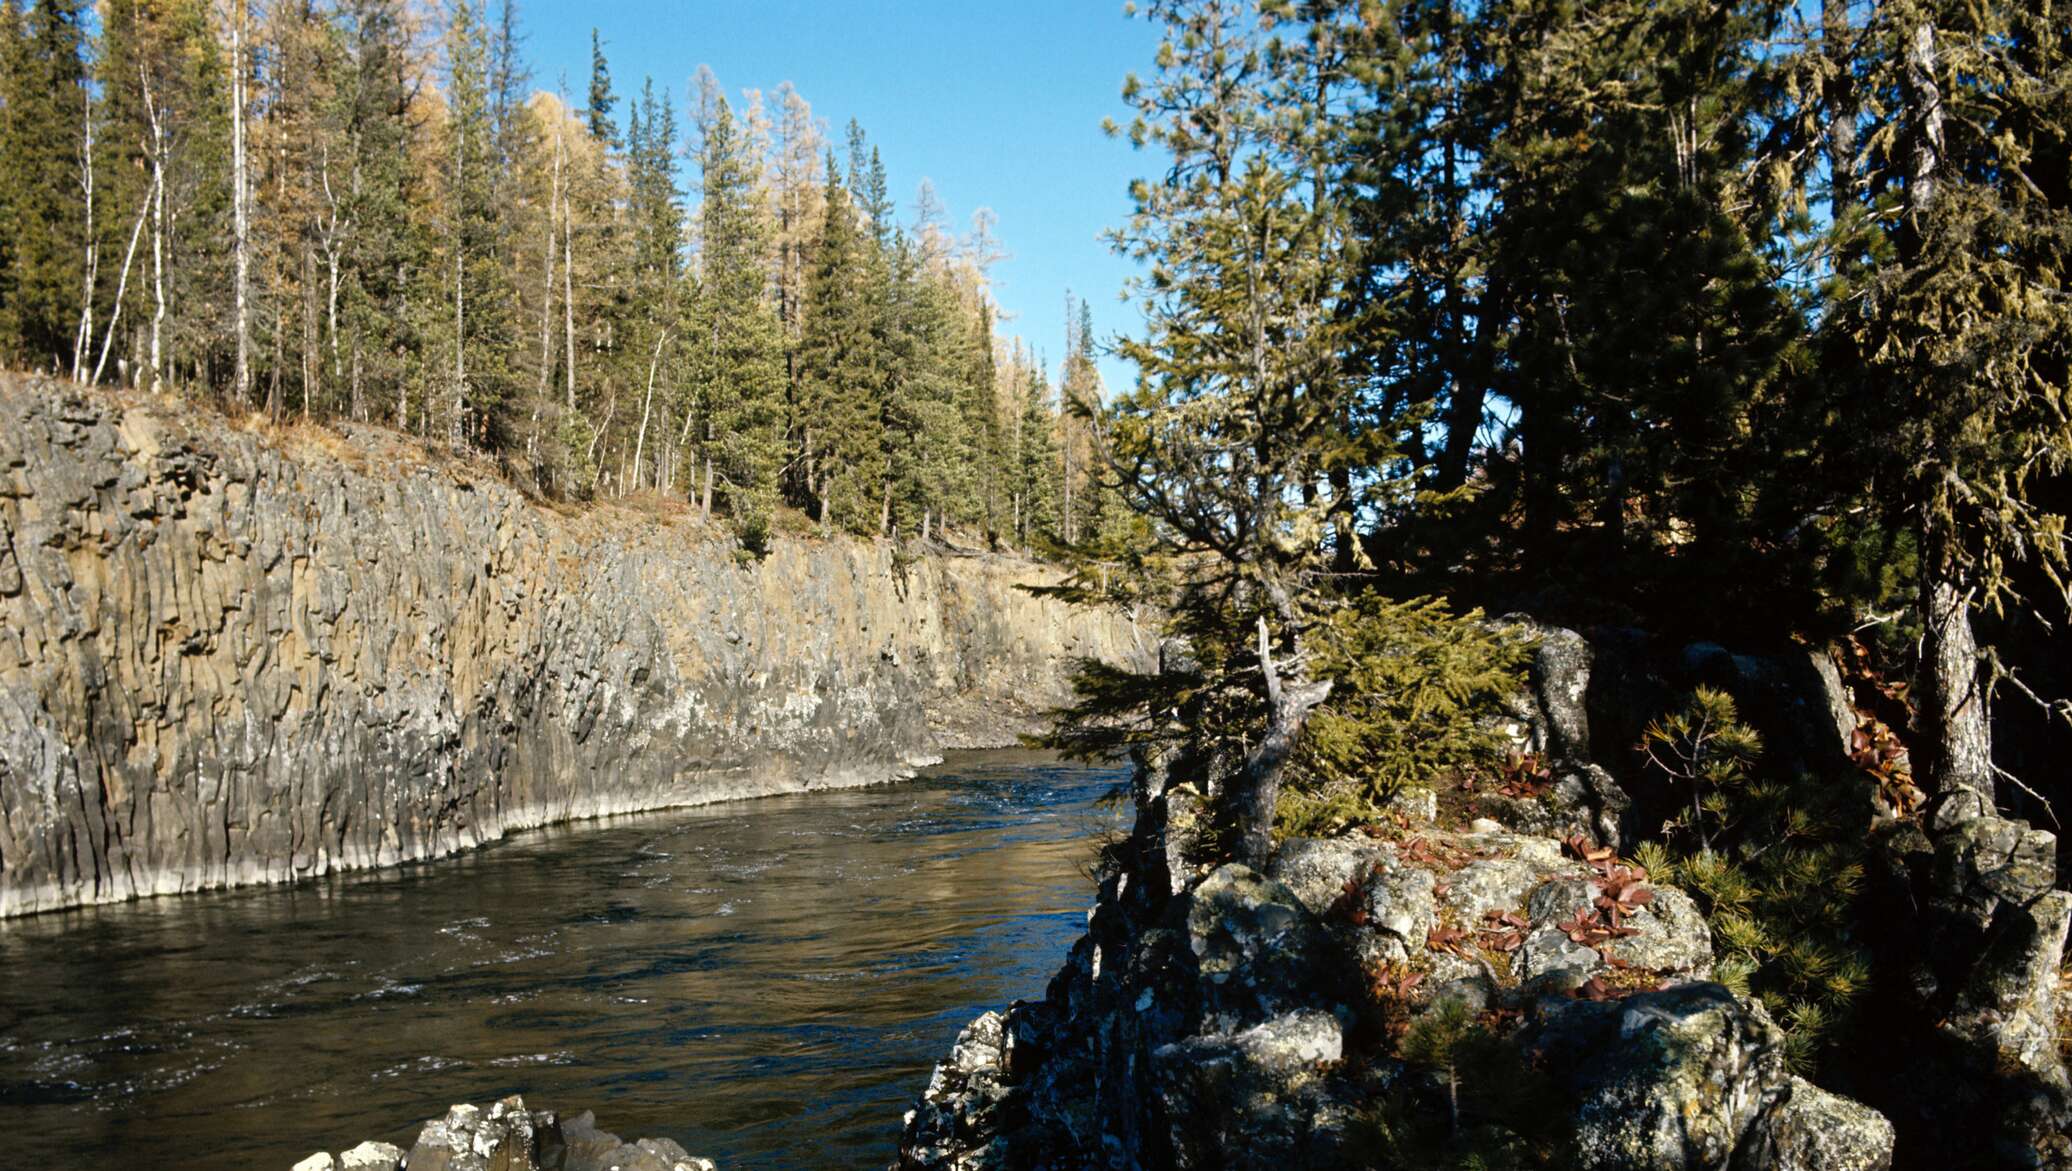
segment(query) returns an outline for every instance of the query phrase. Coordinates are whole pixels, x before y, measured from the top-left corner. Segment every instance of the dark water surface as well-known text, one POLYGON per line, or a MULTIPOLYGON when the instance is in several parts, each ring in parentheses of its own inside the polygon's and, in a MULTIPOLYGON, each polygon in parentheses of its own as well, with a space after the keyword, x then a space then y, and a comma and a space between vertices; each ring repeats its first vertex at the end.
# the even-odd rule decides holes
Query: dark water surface
POLYGON ((601 1126, 627 1137, 667 1136, 730 1167, 882 1167, 891 1156, 901 1117, 960 1027, 981 1009, 1040 992, 1084 922, 1094 835, 1113 820, 1093 804, 1121 773, 1067 766, 1026 754, 967 754, 900 785, 741 802, 535 833, 452 860, 292 886, 181 897, 0 923, 0 1161, 55 1171, 119 1168, 284 1171, 301 1156, 378 1137, 407 1147, 421 1121, 456 1103, 522 1092, 534 1106, 596 1111, 601 1126))

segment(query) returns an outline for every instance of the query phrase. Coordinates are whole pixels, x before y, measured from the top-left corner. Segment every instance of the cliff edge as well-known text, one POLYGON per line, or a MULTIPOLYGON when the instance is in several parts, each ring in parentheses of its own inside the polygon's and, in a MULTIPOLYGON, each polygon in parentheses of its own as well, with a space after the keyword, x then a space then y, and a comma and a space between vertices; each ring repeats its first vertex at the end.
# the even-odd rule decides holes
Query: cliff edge
POLYGON ((1017 589, 1048 574, 1027 560, 961 555, 900 559, 886 542, 784 540, 756 562, 693 522, 608 505, 565 516, 477 468, 432 458, 397 436, 369 429, 272 439, 167 402, 124 400, 51 380, 0 377, 0 916, 387 865, 439 856, 550 822, 883 779, 948 747, 1005 743, 1067 697, 1069 663, 1080 656, 1127 662, 1142 655, 1135 625, 1126 615, 1080 610, 1017 589))

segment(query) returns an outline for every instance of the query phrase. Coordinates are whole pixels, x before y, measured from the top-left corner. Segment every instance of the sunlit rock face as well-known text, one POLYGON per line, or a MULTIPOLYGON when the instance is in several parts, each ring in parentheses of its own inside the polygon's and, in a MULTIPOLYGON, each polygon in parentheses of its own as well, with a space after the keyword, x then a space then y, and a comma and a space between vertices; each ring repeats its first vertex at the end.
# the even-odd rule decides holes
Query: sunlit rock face
POLYGON ((378 431, 271 440, 205 418, 29 378, 0 382, 0 916, 437 857, 547 823, 764 793, 879 781, 948 747, 1008 742, 1066 696, 1073 659, 1136 660, 1138 630, 1126 615, 1074 609, 1017 588, 1046 574, 1029 562, 968 555, 899 560, 886 542, 782 540, 759 562, 695 523, 607 507, 565 514, 536 503, 478 467, 437 460, 378 431))

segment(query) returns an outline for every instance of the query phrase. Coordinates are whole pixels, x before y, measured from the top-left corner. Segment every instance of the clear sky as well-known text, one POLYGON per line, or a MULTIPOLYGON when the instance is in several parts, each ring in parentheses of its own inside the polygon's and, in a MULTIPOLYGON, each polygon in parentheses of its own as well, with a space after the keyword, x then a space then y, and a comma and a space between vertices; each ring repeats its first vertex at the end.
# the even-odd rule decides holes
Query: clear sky
MULTIPOLYGON (((1098 336, 1134 330, 1139 317, 1117 297, 1132 268, 1098 237, 1128 214, 1127 183, 1155 167, 1158 159, 1102 134, 1101 119, 1126 115, 1118 94, 1127 72, 1149 73, 1158 38, 1148 21, 1123 16, 1121 0, 565 0, 521 0, 520 13, 536 87, 554 89, 565 76, 570 98, 580 104, 587 86, 591 28, 600 30, 620 105, 650 76, 673 95, 681 124, 698 65, 709 65, 730 95, 791 80, 839 145, 846 121, 855 117, 881 151, 905 221, 920 180, 931 179, 960 233, 981 205, 998 213, 997 236, 1011 256, 994 269, 997 299, 1010 317, 1000 331, 1025 337, 1055 371, 1064 347, 1066 290, 1091 302, 1098 336)), ((1127 364, 1104 356, 1102 374, 1111 390, 1131 379, 1127 364)))

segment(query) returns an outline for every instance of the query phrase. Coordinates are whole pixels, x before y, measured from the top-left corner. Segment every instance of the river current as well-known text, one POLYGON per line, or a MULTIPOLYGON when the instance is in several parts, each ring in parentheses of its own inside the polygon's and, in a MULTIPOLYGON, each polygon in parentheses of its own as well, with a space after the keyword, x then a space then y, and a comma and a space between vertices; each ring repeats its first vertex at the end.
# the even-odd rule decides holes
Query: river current
POLYGON ((892 1157, 901 1117, 962 1025, 983 1009, 1041 994, 1093 899, 1087 870, 1114 815, 1096 803, 1123 775, 1017 753, 972 753, 894 785, 738 802, 535 832, 466 855, 400 870, 68 912, 0 923, 0 1127, 12 1162, 60 1171, 146 1165, 157 1171, 284 1171, 301 1156, 375 1137, 407 1147, 421 1122, 453 1104, 522 1093, 534 1107, 595 1111, 600 1126, 626 1137, 669 1137, 729 1168, 883 1167, 892 1157))

